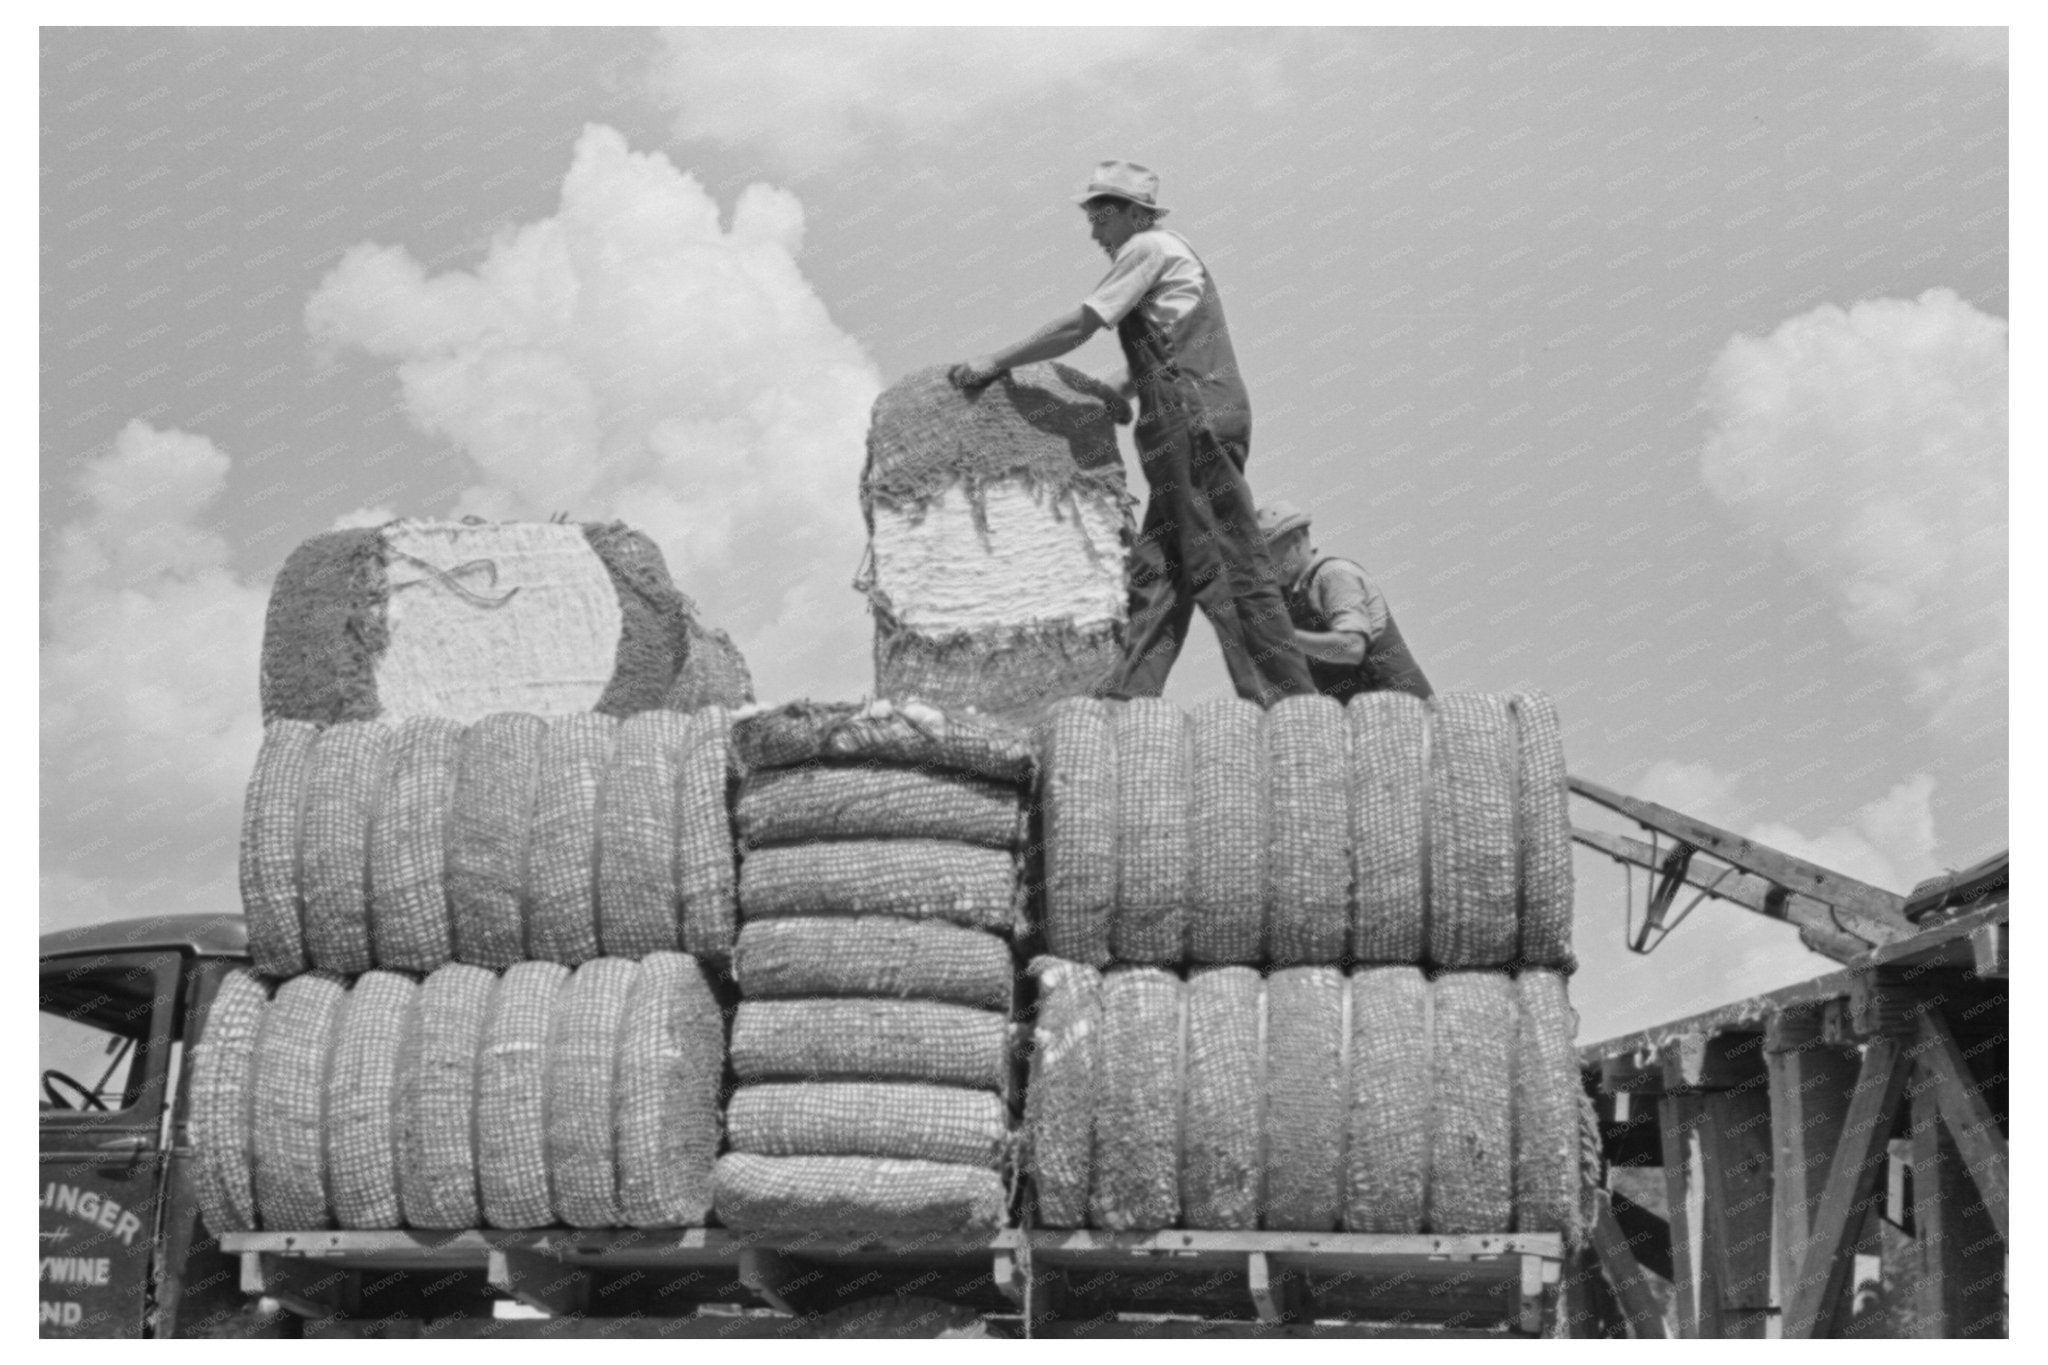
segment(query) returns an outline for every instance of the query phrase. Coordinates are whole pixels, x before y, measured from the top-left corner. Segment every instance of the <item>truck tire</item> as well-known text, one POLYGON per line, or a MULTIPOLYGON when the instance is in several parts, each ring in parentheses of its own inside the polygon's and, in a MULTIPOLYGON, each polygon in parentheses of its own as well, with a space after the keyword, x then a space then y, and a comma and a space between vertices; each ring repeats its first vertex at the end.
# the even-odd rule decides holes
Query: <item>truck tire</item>
POLYGON ((974 1309, 932 1298, 911 1296, 898 1298, 869 1298, 814 1319, 804 1335, 813 1339, 936 1339, 999 1338, 1006 1335, 992 1328, 974 1309))

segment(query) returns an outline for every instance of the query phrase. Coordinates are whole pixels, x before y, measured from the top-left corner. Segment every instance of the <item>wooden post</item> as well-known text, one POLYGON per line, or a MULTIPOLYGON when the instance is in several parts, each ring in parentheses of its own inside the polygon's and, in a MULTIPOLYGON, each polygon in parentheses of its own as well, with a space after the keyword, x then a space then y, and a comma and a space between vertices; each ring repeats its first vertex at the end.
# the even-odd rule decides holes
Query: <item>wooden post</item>
POLYGON ((1933 1083, 1941 1116, 1981 1197, 1981 1202, 2001 1237, 2009 1241, 2008 1160, 2006 1139, 1949 1027, 1937 1011, 1930 1009, 1920 1017, 1917 1052, 1929 1080, 1933 1083))
POLYGON ((1657 1100, 1662 1135, 1668 1218, 1671 1240, 1676 1337, 1685 1340, 1718 1334, 1717 1296, 1702 1293, 1705 1185, 1699 1148, 1698 1128, 1703 1116, 1703 1097, 1696 1093, 1665 1094, 1657 1100))
POLYGON ((1595 1196, 1596 1212, 1591 1238, 1599 1264, 1612 1288, 1624 1315, 1629 1336, 1638 1339, 1661 1339, 1668 1336, 1667 1324, 1650 1285, 1649 1274, 1638 1263, 1603 1191, 1595 1196))
POLYGON ((1789 1286, 1784 1336, 1803 1339, 1833 1335, 1847 1296, 1857 1242, 1883 1175, 1888 1144, 1911 1066, 1897 1037, 1878 1037, 1866 1046, 1856 1085, 1796 1277, 1789 1286))
POLYGON ((1814 1008, 1777 1014, 1767 1028, 1766 1045, 1773 1151, 1773 1219, 1774 1301, 1782 1311, 1789 1303, 1832 1158, 1841 1133, 1858 1070, 1856 1052, 1823 1041, 1823 1010, 1814 1008))
POLYGON ((1716 1320, 1718 1337, 1761 1338, 1767 1336, 1771 1315, 1773 1184, 1770 1097, 1761 1083, 1740 1089, 1707 1094, 1704 1101, 1704 1124, 1699 1133, 1706 1219, 1702 1240, 1702 1294, 1713 1298, 1711 1316, 1704 1306, 1701 1321, 1716 1320))

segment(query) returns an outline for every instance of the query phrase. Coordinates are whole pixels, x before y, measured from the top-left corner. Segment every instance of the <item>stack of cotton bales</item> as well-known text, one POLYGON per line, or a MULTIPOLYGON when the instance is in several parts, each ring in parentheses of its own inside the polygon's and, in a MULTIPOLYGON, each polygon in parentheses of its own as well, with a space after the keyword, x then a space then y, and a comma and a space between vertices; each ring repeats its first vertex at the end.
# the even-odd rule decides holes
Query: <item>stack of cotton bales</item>
POLYGON ((1020 873, 1032 760, 1028 733, 884 701, 866 707, 793 705, 737 723, 732 747, 743 776, 735 815, 743 849, 735 972, 741 995, 732 1034, 731 1061, 739 1083, 727 1115, 729 1147, 716 1174, 716 1211, 724 1225, 746 1232, 835 1234, 957 1232, 994 1229, 1006 1216, 1011 1137, 1013 930, 1023 907, 1020 873))
POLYGON ((1343 708, 1323 697, 1290 698, 1265 712, 1240 701, 1209 703, 1188 716, 1164 701, 1061 702, 1041 726, 1047 924, 1026 1129, 1039 1219, 1054 1226, 1264 1228, 1395 1232, 1576 1231, 1577 1076, 1564 974, 1570 970, 1571 889, 1565 777, 1556 716, 1546 697, 1369 693, 1343 708))
POLYGON ((1126 609, 1125 565, 1132 536, 1131 508, 1107 403, 1119 400, 1082 373, 1057 364, 1025 366, 971 396, 954 388, 938 368, 913 374, 879 396, 874 408, 861 496, 870 531, 870 563, 862 581, 875 617, 876 692, 884 698, 921 701, 950 713, 967 709, 1027 718, 1058 697, 1091 695, 1120 658, 1126 609))

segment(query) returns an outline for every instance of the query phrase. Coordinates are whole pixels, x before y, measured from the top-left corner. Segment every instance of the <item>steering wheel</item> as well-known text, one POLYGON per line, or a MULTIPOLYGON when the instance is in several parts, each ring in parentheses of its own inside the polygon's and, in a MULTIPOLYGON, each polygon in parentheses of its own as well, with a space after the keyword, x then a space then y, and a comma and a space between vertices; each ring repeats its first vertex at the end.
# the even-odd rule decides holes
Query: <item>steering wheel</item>
POLYGON ((54 1106, 61 1109, 107 1112, 107 1106, 99 1096, 76 1079, 55 1068, 43 1071, 41 1079, 42 1090, 54 1106), (73 1091, 82 1103, 72 1103, 60 1092, 60 1088, 73 1091))

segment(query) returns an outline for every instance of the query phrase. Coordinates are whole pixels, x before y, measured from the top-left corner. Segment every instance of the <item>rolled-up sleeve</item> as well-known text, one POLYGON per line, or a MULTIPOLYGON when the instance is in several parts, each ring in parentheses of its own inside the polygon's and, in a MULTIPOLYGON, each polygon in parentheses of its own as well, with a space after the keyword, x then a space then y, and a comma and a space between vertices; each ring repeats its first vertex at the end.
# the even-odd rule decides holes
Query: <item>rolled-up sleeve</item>
POLYGON ((1330 561, 1319 571, 1313 584, 1315 605, 1331 631, 1361 634, 1370 643, 1384 631, 1388 618, 1388 610, 1380 593, 1357 567, 1342 561, 1330 561))
POLYGON ((1168 263, 1161 244, 1150 234, 1141 234, 1132 238, 1115 260, 1109 272, 1081 305, 1107 327, 1115 327, 1159 281, 1168 263))

